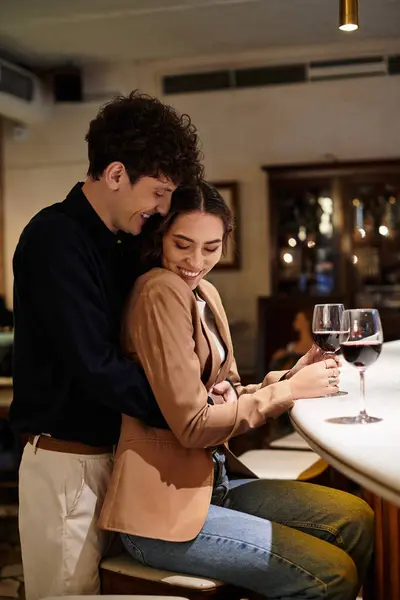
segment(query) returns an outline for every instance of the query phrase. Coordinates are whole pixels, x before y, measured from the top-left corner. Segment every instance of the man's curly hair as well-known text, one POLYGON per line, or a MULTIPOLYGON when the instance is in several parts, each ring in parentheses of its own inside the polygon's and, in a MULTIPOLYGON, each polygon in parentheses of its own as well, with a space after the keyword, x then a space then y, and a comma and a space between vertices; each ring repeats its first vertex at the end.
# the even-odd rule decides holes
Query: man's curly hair
POLYGON ((202 157, 197 132, 188 115, 180 115, 170 106, 164 104, 158 99, 135 90, 127 96, 119 96, 100 108, 96 118, 92 120, 85 138, 88 144, 88 152, 89 164, 88 175, 94 179, 99 180, 107 166, 115 160, 123 163, 132 184, 143 176, 159 177, 164 175, 176 185, 187 185, 196 184, 203 175, 202 157))

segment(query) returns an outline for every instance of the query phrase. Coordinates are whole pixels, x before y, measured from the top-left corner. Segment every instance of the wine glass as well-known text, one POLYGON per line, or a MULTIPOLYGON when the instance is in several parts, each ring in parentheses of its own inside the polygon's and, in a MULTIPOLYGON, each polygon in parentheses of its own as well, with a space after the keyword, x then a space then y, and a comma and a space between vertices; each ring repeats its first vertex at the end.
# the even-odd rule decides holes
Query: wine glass
POLYGON ((340 343, 339 339, 342 315, 344 310, 343 304, 316 304, 314 308, 312 326, 313 339, 316 345, 324 352, 330 354, 335 354, 340 348, 340 343))
POLYGON ((353 417, 341 417, 337 419, 330 420, 338 423, 353 424, 362 424, 375 423, 383 420, 378 417, 369 416, 366 411, 365 398, 365 372, 366 368, 375 362, 378 358, 381 352, 383 340, 383 334, 382 327, 378 310, 374 309, 353 309, 344 311, 341 324, 340 345, 343 357, 348 363, 352 364, 358 369, 360 376, 361 397, 362 407, 359 414, 353 417))

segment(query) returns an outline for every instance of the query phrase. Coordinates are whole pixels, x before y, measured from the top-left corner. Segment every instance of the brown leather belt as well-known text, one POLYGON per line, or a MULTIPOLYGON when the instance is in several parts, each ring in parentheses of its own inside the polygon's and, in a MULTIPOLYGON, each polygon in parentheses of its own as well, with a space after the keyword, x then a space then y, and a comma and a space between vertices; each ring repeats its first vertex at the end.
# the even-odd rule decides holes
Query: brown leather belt
POLYGON ((66 453, 86 455, 97 455, 109 453, 113 453, 113 446, 92 446, 76 441, 63 440, 43 435, 40 435, 35 445, 35 438, 38 436, 30 435, 29 438, 29 443, 40 449, 66 453))

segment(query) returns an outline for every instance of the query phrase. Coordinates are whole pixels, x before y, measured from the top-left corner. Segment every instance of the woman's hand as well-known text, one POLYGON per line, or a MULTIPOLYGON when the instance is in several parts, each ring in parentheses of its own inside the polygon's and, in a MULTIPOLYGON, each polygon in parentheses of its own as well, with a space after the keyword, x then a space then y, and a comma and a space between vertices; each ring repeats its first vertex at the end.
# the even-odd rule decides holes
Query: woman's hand
POLYGON ((332 395, 338 392, 338 388, 340 372, 338 365, 337 357, 330 357, 304 366, 290 378, 290 382, 293 399, 317 397, 327 395, 332 395))
POLYGON ((223 381, 218 384, 214 385, 209 392, 210 397, 213 399, 215 404, 230 403, 237 401, 237 397, 236 393, 231 384, 227 381, 223 381))
POLYGON ((304 366, 312 364, 328 359, 333 358, 336 362, 339 367, 341 366, 341 362, 339 357, 335 354, 323 352, 316 344, 313 344, 309 351, 297 362, 301 363, 303 367, 304 366))
POLYGON ((315 344, 313 344, 309 351, 299 359, 295 366, 291 369, 290 373, 290 377, 294 376, 299 371, 306 366, 314 364, 322 361, 334 359, 336 366, 338 368, 342 367, 342 363, 339 356, 331 353, 327 353, 323 351, 315 344))

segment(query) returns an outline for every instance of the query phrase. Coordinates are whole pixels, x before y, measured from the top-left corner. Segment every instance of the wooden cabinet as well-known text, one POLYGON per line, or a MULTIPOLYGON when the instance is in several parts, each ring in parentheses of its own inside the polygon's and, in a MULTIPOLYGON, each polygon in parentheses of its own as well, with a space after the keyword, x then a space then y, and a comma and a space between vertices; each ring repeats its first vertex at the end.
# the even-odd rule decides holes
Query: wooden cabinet
POLYGON ((258 376, 265 372, 275 351, 283 348, 298 335, 293 325, 297 313, 301 310, 310 318, 310 311, 316 302, 343 302, 347 307, 364 306, 380 309, 386 340, 400 339, 400 160, 336 163, 328 164, 263 167, 266 173, 268 189, 272 298, 259 298, 259 330, 258 376))
MULTIPOLYGON (((375 293, 374 287, 385 288, 393 297, 396 286, 400 286, 400 160, 345 163, 264 168, 267 174, 268 184, 270 231, 273 274, 272 279, 273 295, 309 294, 324 297, 332 295, 355 295, 366 292, 375 293)), ((381 290, 378 303, 383 299, 381 290)))

